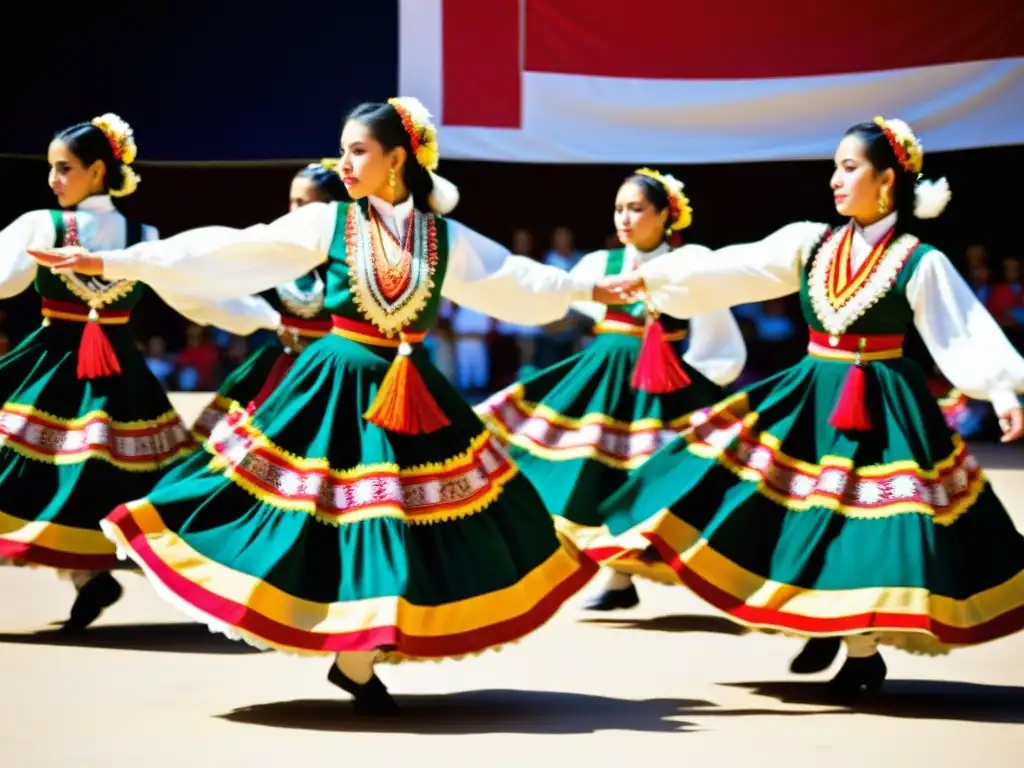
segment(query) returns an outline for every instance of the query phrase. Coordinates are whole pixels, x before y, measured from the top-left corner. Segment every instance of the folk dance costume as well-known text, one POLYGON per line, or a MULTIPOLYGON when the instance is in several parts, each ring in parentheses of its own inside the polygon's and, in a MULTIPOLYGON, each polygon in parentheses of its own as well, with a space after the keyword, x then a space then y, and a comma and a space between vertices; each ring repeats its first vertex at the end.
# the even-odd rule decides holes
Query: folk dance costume
MULTIPOLYGON (((104 530, 124 554, 136 560, 162 595, 212 628, 259 646, 306 654, 359 652, 388 661, 458 657, 515 641, 542 625, 593 575, 596 566, 559 538, 536 492, 469 407, 431 364, 420 344, 435 321, 441 297, 509 319, 543 325, 563 316, 572 302, 587 298, 593 289, 561 271, 517 256, 455 221, 415 209, 411 197, 396 206, 374 198, 353 203, 311 203, 268 225, 242 230, 207 228, 101 255, 108 277, 152 280, 164 286, 193 285, 200 275, 207 290, 251 294, 327 264, 325 306, 332 318, 332 333, 310 344, 260 408, 250 414, 236 407, 204 444, 209 456, 193 458, 178 482, 163 484, 143 499, 119 507, 103 522, 104 530)), ((342 653, 328 679, 354 694, 356 705, 380 714, 394 706, 376 675, 364 683, 340 672, 342 653)))
MULTIPOLYGON (((692 413, 725 397, 722 387, 736 379, 742 370, 747 352, 738 325, 727 307, 686 320, 661 314, 655 331, 649 309, 643 302, 613 307, 586 301, 575 308, 594 319, 595 339, 584 350, 494 395, 475 409, 482 419, 506 444, 514 461, 538 490, 559 529, 596 560, 603 559, 603 521, 598 512, 599 503, 618 489, 629 475, 659 449, 689 427, 692 413), (679 361, 679 343, 689 335, 689 349, 679 361)), ((607 275, 627 274, 671 250, 665 242, 646 254, 634 246, 588 253, 572 270, 572 275, 592 284, 607 275)), ((640 601, 630 579, 621 574, 587 606, 598 611, 632 607, 640 601)), ((646 560, 617 558, 619 574, 631 573, 664 580, 663 567, 646 560)), ((673 211, 678 211, 673 229, 681 229, 690 223, 690 207, 679 186, 673 211)), ((701 245, 688 245, 672 253, 680 261, 708 259, 712 252, 701 245)), ((657 175, 659 182, 666 185, 676 180, 657 175)))
MULTIPOLYGON (((0 543, 0 557, 18 564, 47 566, 68 572, 79 593, 67 629, 81 629, 121 595, 121 586, 106 572, 118 565, 114 545, 100 532, 99 521, 119 504, 146 494, 170 468, 196 449, 196 445, 136 347, 130 315, 146 288, 136 280, 107 280, 76 274, 56 274, 38 267, 26 250, 81 243, 88 248, 114 248, 157 239, 156 229, 125 218, 114 207, 108 194, 86 198, 74 211, 41 210, 25 214, 0 233, 0 297, 12 297, 32 285, 42 298, 42 326, 0 360, 0 543)), ((276 322, 276 316, 265 303, 241 300, 209 305, 169 290, 159 294, 173 307, 201 324, 213 324, 244 335, 276 322)))
POLYGON ((893 214, 864 229, 851 224, 831 232, 822 224, 793 224, 756 243, 724 248, 712 259, 653 262, 642 268, 646 289, 684 316, 798 292, 811 336, 805 360, 713 406, 698 427, 654 456, 599 510, 623 557, 653 548, 684 585, 737 622, 756 629, 829 639, 811 642, 794 664, 794 672, 824 670, 838 650, 838 637, 847 638, 848 661, 832 683, 845 692, 875 688, 884 680, 885 666, 875 649, 877 641, 928 655, 995 639, 1024 629, 1024 541, 959 435, 950 431, 918 365, 902 357, 903 336, 913 322, 945 377, 969 397, 989 399, 1000 414, 1012 410, 1024 385, 1024 362, 942 252, 901 231, 893 214))
POLYGON ((253 409, 262 403, 291 367, 296 355, 313 340, 327 335, 331 329, 330 317, 324 309, 325 281, 320 271, 314 270, 308 274, 262 294, 262 298, 281 316, 278 334, 281 344, 262 345, 228 375, 216 394, 197 419, 191 430, 199 441, 207 439, 218 422, 238 407, 253 409))

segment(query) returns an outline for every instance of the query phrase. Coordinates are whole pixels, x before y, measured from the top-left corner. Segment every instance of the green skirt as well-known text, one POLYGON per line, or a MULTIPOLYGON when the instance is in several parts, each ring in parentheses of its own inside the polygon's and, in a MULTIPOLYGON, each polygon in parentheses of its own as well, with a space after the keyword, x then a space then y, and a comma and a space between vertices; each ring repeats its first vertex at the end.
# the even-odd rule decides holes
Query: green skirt
POLYGON ((618 493, 602 504, 609 543, 603 557, 655 558, 684 585, 737 621, 754 628, 810 636, 838 636, 878 631, 882 641, 916 652, 936 653, 1001 637, 1024 629, 1024 541, 960 437, 949 430, 918 366, 906 359, 872 363, 868 370, 868 407, 874 429, 868 433, 838 433, 828 421, 850 364, 809 358, 710 408, 699 426, 651 458, 618 493))
POLYGON ((83 324, 55 320, 29 335, 21 344, 0 359, 0 501, 0 557, 21 564, 46 566, 70 570, 106 570, 118 565, 114 546, 102 533, 98 523, 117 505, 146 494, 166 472, 198 447, 135 346, 129 326, 104 327, 120 363, 121 376, 82 381, 77 375, 77 351, 83 324))
POLYGON ((477 418, 419 348, 412 355, 423 381, 452 424, 433 433, 413 436, 387 432, 364 420, 395 351, 369 347, 333 334, 309 345, 265 403, 252 415, 236 407, 205 443, 207 455, 193 457, 143 499, 117 508, 102 525, 108 536, 144 570, 161 594, 208 626, 261 647, 313 654, 380 649, 382 660, 434 659, 472 654, 521 638, 548 620, 595 572, 594 564, 560 539, 536 492, 477 418))
MULTIPOLYGON (((523 474, 534 484, 559 528, 585 551, 600 546, 604 521, 598 505, 622 486, 631 473, 690 426, 690 414, 721 399, 725 391, 683 361, 691 385, 668 394, 652 394, 634 389, 630 382, 640 352, 641 338, 620 334, 599 334, 586 349, 498 393, 477 407, 478 416, 504 443, 523 474)), ((630 570, 643 564, 632 563, 630 570)))
POLYGON ((208 438, 218 423, 229 414, 232 409, 239 406, 244 408, 257 396, 284 352, 283 347, 278 344, 270 344, 259 348, 229 374, 215 395, 200 414, 193 425, 192 430, 197 440, 201 442, 208 438))

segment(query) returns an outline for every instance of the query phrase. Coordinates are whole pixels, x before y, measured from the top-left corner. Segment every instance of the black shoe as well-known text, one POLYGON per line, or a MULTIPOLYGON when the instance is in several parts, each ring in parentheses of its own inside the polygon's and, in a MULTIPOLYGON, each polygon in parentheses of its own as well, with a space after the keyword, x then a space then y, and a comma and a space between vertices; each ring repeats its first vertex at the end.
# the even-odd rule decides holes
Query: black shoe
POLYGON ((859 658, 847 658, 841 669, 829 683, 829 688, 836 694, 849 696, 871 694, 880 690, 886 678, 887 668, 880 652, 869 657, 859 658))
POLYGON ((809 674, 821 672, 829 668, 834 661, 840 650, 841 644, 841 639, 837 637, 810 638, 801 651, 792 661, 790 665, 790 671, 795 674, 809 674))
POLYGON ((98 574, 79 589, 76 599, 71 609, 69 618, 63 626, 63 631, 70 632, 82 631, 94 622, 104 610, 119 600, 123 594, 123 589, 116 579, 108 572, 98 574))
POLYGON ((345 691, 353 696, 353 707, 356 715, 381 716, 393 715, 399 711, 398 705, 390 695, 381 680, 375 675, 365 684, 356 683, 344 674, 336 665, 332 664, 327 677, 329 682, 345 691))
POLYGON ((631 584, 628 588, 620 589, 607 589, 583 605, 583 610, 608 611, 632 608, 639 604, 639 598, 635 586, 631 584))

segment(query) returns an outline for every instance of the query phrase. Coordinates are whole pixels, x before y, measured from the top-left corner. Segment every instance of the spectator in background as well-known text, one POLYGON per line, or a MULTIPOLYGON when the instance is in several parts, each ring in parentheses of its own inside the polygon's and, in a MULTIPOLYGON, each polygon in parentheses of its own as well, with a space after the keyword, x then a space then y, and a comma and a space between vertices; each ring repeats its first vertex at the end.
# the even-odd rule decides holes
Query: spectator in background
POLYGON ((969 273, 973 267, 988 267, 988 254, 987 249, 984 245, 978 244, 968 245, 965 253, 968 271, 969 273))
MULTIPOLYGON (((543 328, 536 326, 526 326, 503 321, 496 324, 496 332, 503 337, 510 337, 514 342, 517 351, 516 360, 512 361, 515 370, 511 371, 511 378, 515 379, 522 376, 524 370, 531 370, 535 361, 537 340, 543 332, 543 328)), ((533 258, 535 253, 532 233, 524 229, 517 229, 513 233, 509 248, 513 253, 533 258)), ((498 386, 504 386, 506 375, 498 386)), ((504 359, 504 355, 496 355, 496 359, 504 359)))
POLYGON ((567 271, 577 264, 582 256, 582 252, 576 249, 574 243, 574 237, 569 227, 561 226, 554 230, 552 234, 551 247, 544 259, 544 263, 567 271))
POLYGON ((520 228, 513 232, 510 243, 510 249, 513 253, 531 258, 535 258, 533 234, 528 230, 520 228))
POLYGON ((466 396, 477 396, 484 393, 490 382, 490 364, 487 338, 492 329, 492 322, 489 316, 465 307, 457 306, 454 310, 452 321, 452 328, 454 336, 455 385, 466 396))
POLYGON ((207 328, 192 324, 187 327, 187 347, 177 355, 178 371, 178 384, 181 389, 187 391, 216 391, 218 384, 219 353, 217 348, 210 340, 207 328))
MULTIPOLYGON (((562 320, 544 327, 536 338, 534 365, 540 369, 548 368, 555 363, 574 354, 582 336, 586 321, 579 313, 572 311, 562 320)), ((553 230, 550 249, 542 260, 547 264, 568 271, 578 263, 583 254, 575 248, 573 235, 569 227, 561 226, 553 230)))
POLYGON ((249 338, 233 335, 232 334, 227 345, 223 350, 220 361, 220 368, 218 372, 218 382, 223 382, 226 377, 234 370, 245 361, 249 354, 249 338))
POLYGON ((1024 327, 1022 313, 1024 313, 1024 288, 1021 283, 1020 268, 1020 261, 1016 258, 1007 258, 1003 264, 1003 280, 992 287, 987 307, 999 324, 1005 329, 1019 329, 1024 327))
POLYGON ((972 265, 968 266, 968 281, 971 288, 980 302, 988 307, 991 291, 990 281, 991 275, 990 270, 986 263, 976 262, 972 265))
POLYGON ((166 341, 162 336, 156 335, 149 339, 145 354, 145 362, 149 369, 165 389, 169 388, 176 367, 174 361, 168 353, 166 341))
POLYGON ((788 315, 785 302, 779 298, 763 303, 761 313, 756 326, 758 339, 770 344, 781 344, 792 341, 796 336, 796 326, 793 318, 788 315))

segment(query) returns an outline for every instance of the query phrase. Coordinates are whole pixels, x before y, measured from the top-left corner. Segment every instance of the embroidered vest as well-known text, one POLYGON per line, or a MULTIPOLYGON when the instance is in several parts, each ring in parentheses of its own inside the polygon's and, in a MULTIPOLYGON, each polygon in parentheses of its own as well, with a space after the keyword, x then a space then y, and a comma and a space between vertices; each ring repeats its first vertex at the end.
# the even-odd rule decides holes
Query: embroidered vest
MULTIPOLYGON (((36 272, 34 287, 38 294, 48 299, 78 304, 109 310, 132 310, 145 292, 144 284, 129 280, 108 281, 98 276, 74 274, 56 275, 46 268, 39 268, 36 272)), ((56 235, 53 246, 60 247, 66 244, 69 228, 77 227, 76 214, 70 211, 50 210, 56 235)), ((136 244, 142 240, 142 224, 126 218, 126 247, 136 244)))
POLYGON ((375 238, 392 237, 383 223, 378 223, 367 199, 352 203, 338 203, 336 224, 328 255, 325 308, 329 313, 353 320, 370 323, 385 333, 396 333, 402 329, 415 332, 427 331, 435 325, 441 300, 441 291, 448 264, 448 231, 444 218, 414 210, 410 217, 404 239, 411 247, 404 248, 400 262, 392 263, 381 257, 373 245, 375 238))
POLYGON ((873 335, 905 334, 913 324, 913 312, 906 298, 906 287, 922 258, 933 248, 906 234, 895 237, 887 246, 872 253, 856 273, 850 274, 843 260, 841 243, 846 227, 832 232, 807 262, 803 272, 799 297, 804 318, 811 329, 828 333, 838 332, 850 334, 873 335))
POLYGON ((306 320, 322 320, 330 318, 325 308, 327 267, 323 266, 289 283, 264 292, 260 295, 276 310, 284 315, 297 317, 306 320))

